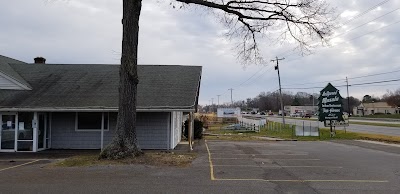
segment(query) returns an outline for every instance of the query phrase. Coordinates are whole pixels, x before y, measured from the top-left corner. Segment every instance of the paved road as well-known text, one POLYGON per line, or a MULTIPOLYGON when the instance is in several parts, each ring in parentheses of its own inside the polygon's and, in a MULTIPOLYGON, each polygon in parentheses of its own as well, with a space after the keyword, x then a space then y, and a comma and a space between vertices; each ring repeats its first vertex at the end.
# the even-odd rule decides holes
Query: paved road
POLYGON ((361 119, 354 117, 356 118, 350 118, 350 123, 351 121, 360 122, 375 123, 393 124, 400 124, 400 121, 395 120, 397 121, 390 120, 392 121, 384 120, 373 120, 365 119, 361 119))
MULTIPOLYGON (((350 145, 332 142, 273 142, 257 141, 247 142, 207 141, 208 152, 204 143, 196 146, 199 156, 189 168, 154 167, 139 165, 68 168, 48 168, 45 160, 13 168, 0 171, 0 193, 304 193, 308 194, 321 193, 400 193, 400 157, 399 148, 392 150, 385 146, 372 144, 364 147, 357 144, 364 144, 360 141, 350 145)), ((9 164, 3 163, 0 168, 4 169, 15 164, 9 164)))
MULTIPOLYGON (((349 131, 359 132, 375 134, 380 134, 394 136, 400 136, 400 128, 395 127, 391 127, 375 126, 367 125, 351 124, 345 128, 349 131)), ((301 124, 303 123, 303 121, 306 126, 315 126, 324 127, 323 123, 321 122, 316 121, 304 120, 285 118, 285 119, 286 122, 292 124, 301 124)), ((275 122, 282 122, 282 118, 278 117, 268 117, 268 120, 271 120, 275 122)), ((335 129, 344 129, 344 127, 338 127, 335 129)))

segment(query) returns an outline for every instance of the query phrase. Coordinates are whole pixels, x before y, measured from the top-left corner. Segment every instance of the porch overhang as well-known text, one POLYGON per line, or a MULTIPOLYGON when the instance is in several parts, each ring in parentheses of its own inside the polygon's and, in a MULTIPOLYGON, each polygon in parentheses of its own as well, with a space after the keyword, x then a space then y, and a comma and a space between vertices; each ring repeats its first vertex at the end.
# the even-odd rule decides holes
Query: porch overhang
MULTIPOLYGON (((0 112, 118 112, 118 108, 116 107, 73 107, 69 108, 61 107, 60 108, 54 107, 45 107, 23 108, 14 108, 12 107, 8 108, 4 107, 0 108, 0 112)), ((195 108, 191 107, 139 107, 135 110, 138 112, 169 112, 174 111, 191 112, 195 112, 195 108)))

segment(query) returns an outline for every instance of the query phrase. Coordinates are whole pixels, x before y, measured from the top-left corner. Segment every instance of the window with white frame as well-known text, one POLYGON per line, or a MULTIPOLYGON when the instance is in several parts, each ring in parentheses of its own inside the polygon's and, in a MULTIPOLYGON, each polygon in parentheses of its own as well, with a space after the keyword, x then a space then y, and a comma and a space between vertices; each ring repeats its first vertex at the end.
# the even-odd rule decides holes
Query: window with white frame
POLYGON ((77 112, 76 115, 75 124, 76 128, 75 126, 76 131, 101 131, 103 128, 104 132, 109 130, 109 113, 93 112, 77 112))

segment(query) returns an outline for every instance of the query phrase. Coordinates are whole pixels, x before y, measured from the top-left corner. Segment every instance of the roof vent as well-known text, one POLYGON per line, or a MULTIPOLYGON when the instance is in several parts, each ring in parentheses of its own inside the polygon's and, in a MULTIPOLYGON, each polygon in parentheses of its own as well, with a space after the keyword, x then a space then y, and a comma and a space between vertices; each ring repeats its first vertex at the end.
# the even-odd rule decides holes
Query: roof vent
POLYGON ((38 57, 34 58, 34 63, 37 64, 45 64, 46 60, 45 58, 41 57, 38 57))

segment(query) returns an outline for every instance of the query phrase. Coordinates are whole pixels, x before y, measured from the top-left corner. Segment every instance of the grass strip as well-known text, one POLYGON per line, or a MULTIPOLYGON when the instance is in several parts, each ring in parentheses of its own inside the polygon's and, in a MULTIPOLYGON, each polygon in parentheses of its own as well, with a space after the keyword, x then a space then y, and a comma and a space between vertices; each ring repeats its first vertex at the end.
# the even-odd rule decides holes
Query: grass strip
POLYGON ((327 128, 320 128, 320 137, 306 136, 294 136, 294 129, 289 127, 283 128, 277 124, 277 128, 272 130, 271 129, 263 128, 258 132, 249 131, 247 132, 240 132, 233 130, 223 130, 223 127, 220 126, 216 127, 210 127, 206 132, 211 134, 213 136, 206 136, 205 135, 206 139, 215 140, 231 140, 236 141, 259 140, 256 136, 265 137, 271 137, 283 139, 293 139, 301 141, 314 141, 337 140, 368 140, 385 142, 390 143, 395 143, 400 144, 400 137, 396 136, 392 136, 376 134, 363 133, 344 131, 346 130, 336 130, 336 136, 331 138, 330 135, 330 130, 327 128))
POLYGON ((145 154, 137 157, 118 160, 98 160, 98 154, 84 155, 79 155, 68 158, 57 162, 52 164, 52 167, 75 167, 96 166, 119 165, 127 165, 138 164, 156 166, 165 166, 182 167, 186 167, 190 165, 193 160, 197 157, 197 153, 185 153, 163 152, 146 152, 145 154))

